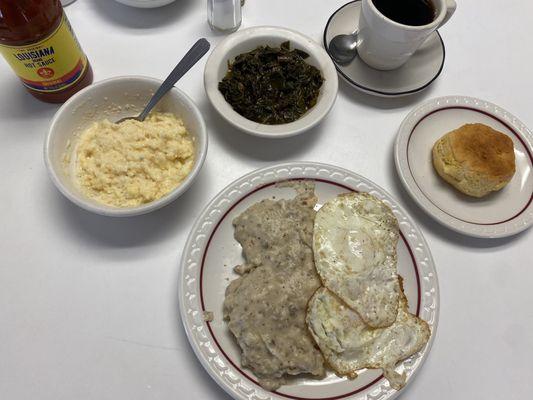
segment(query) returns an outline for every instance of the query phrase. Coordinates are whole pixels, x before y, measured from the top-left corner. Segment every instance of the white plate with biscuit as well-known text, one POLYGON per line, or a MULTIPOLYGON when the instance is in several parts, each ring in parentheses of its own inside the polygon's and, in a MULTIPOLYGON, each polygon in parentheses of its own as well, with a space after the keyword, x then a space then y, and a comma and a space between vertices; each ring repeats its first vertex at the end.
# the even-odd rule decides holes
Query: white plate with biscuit
POLYGON ((243 263, 242 247, 234 238, 233 220, 250 206, 264 199, 286 199, 294 197, 294 190, 277 184, 288 181, 309 181, 314 184, 318 202, 315 209, 341 193, 356 192, 366 192, 379 199, 389 206, 399 223, 400 237, 397 247, 397 272, 403 279, 403 286, 410 312, 427 322, 431 331, 429 342, 422 350, 398 364, 397 372, 405 372, 408 385, 427 357, 436 332, 439 312, 439 290, 435 266, 427 244, 415 222, 398 203, 384 190, 370 181, 350 171, 330 165, 307 162, 290 162, 265 168, 249 173, 227 186, 210 202, 199 216, 191 231, 182 255, 180 278, 180 309, 183 324, 192 348, 209 375, 233 398, 242 400, 261 399, 355 399, 359 400, 374 399, 384 400, 396 397, 401 391, 392 388, 379 370, 360 370, 357 378, 353 380, 338 376, 330 370, 323 379, 312 378, 308 375, 299 375, 274 391, 269 391, 259 385, 258 379, 250 369, 242 367, 240 349, 223 318, 223 306, 226 288, 238 276, 232 267, 243 263))
POLYGON ((482 238, 496 238, 514 235, 530 227, 533 223, 533 136, 530 130, 512 114, 493 104, 476 98, 457 96, 450 96, 430 100, 412 111, 401 124, 395 144, 395 163, 400 179, 408 192, 424 211, 436 220, 453 230, 466 235, 482 238), (496 144, 489 138, 486 150, 491 153, 486 158, 479 142, 455 141, 453 146, 442 137, 455 130, 468 131, 468 124, 484 124, 488 131, 497 130, 505 143, 510 138, 513 146, 505 154, 495 153, 496 144), (433 148, 439 140, 446 145, 443 158, 434 163, 433 148), (461 175, 453 177, 444 175, 444 170, 461 175), (480 167, 474 171, 466 168, 472 165, 480 167), (514 168, 509 163, 514 157, 514 168))

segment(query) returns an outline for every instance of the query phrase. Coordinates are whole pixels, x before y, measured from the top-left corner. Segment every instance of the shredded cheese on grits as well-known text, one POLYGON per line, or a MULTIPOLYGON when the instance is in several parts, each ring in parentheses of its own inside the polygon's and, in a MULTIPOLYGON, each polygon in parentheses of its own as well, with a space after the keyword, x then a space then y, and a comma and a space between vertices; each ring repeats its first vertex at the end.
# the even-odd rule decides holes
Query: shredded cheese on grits
POLYGON ((76 153, 76 173, 78 182, 85 195, 99 202, 116 207, 129 207, 141 205, 161 198, 179 185, 192 170, 195 156, 193 137, 187 132, 182 120, 169 113, 152 113, 143 122, 128 120, 118 124, 105 120, 94 123, 81 134, 76 153))

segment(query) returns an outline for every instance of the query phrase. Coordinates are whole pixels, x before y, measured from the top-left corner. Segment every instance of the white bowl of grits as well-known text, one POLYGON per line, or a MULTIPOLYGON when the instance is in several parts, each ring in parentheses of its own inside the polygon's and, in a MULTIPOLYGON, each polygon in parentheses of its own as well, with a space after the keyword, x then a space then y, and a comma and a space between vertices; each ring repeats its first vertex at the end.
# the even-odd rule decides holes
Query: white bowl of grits
POLYGON ((114 123, 125 116, 137 116, 163 81, 153 78, 137 76, 126 76, 113 78, 98 82, 82 90, 66 102, 56 113, 51 123, 44 145, 44 159, 51 179, 61 193, 78 206, 92 212, 107 216, 126 217, 144 214, 160 208, 172 202, 187 190, 199 173, 206 156, 208 139, 204 120, 195 103, 183 92, 175 87, 163 98, 143 123, 130 120, 118 124, 114 123))

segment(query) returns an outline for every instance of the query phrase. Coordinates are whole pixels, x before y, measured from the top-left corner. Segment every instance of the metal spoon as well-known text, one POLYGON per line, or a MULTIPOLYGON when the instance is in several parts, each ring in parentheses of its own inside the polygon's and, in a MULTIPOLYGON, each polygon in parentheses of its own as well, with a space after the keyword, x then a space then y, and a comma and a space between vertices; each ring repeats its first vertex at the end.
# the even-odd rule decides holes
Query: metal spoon
POLYGON ((357 53, 357 32, 350 34, 343 34, 335 36, 330 42, 329 47, 330 54, 334 61, 340 64, 348 64, 356 57, 357 53))
POLYGON ((207 53, 210 48, 210 44, 204 37, 196 42, 178 64, 161 85, 152 97, 142 112, 138 116, 130 117, 126 117, 119 120, 115 123, 120 123, 126 120, 132 119, 142 122, 153 108, 159 101, 174 85, 179 79, 207 53))

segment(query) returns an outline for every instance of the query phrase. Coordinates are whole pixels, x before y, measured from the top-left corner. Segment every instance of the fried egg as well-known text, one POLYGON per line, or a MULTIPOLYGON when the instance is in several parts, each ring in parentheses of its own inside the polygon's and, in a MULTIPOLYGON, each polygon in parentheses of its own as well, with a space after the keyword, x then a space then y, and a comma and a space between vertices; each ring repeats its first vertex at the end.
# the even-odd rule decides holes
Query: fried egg
POLYGON ((316 268, 324 286, 338 296, 350 307, 357 312, 363 321, 371 327, 376 328, 387 327, 394 323, 398 313, 400 289, 397 273, 397 259, 396 248, 399 236, 398 222, 391 209, 384 203, 368 193, 349 193, 340 195, 324 204, 317 213, 314 225, 313 248, 316 268))
POLYGON ((358 370, 365 368, 380 368, 392 387, 398 390, 404 386, 406 381, 405 373, 401 374, 395 371, 396 364, 422 349, 428 341, 430 336, 430 329, 426 322, 408 312, 408 306, 406 298, 402 291, 399 301, 399 311, 395 322, 390 327, 374 329, 365 324, 358 314, 352 310, 335 295, 327 289, 323 287, 317 290, 309 302, 306 321, 311 334, 319 347, 327 362, 339 375, 355 378, 358 370))

